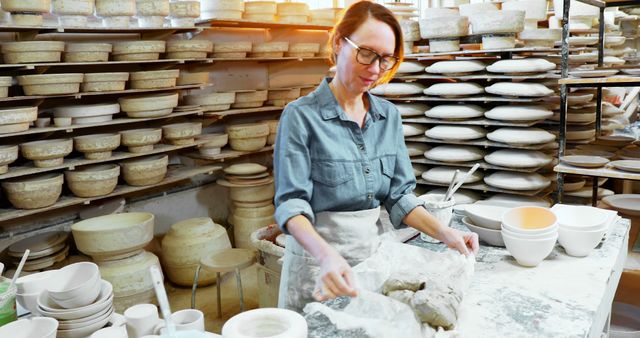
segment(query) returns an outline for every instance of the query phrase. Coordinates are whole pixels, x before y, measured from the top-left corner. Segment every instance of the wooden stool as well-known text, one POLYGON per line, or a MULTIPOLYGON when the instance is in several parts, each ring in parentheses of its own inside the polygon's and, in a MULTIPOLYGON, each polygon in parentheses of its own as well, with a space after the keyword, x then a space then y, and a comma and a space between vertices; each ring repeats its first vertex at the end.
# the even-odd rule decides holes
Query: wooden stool
POLYGON ((210 271, 216 272, 217 302, 218 319, 221 317, 221 273, 235 271, 236 279, 240 302, 240 312, 244 312, 244 302, 240 270, 250 266, 256 262, 256 255, 254 250, 234 248, 219 251, 201 259, 195 273, 192 291, 192 308, 195 308, 195 296, 199 277, 200 269, 203 268, 210 271))

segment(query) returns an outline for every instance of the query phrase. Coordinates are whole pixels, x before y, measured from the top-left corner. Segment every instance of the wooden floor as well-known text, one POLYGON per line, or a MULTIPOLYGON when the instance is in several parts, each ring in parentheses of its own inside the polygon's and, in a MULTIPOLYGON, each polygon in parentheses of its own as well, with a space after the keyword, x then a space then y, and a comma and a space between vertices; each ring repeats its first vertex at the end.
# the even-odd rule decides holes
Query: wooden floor
MULTIPOLYGON (((222 318, 217 318, 216 285, 214 285, 197 289, 196 302, 196 308, 204 312, 205 316, 205 325, 206 331, 220 334, 222 327, 227 320, 240 312, 239 297, 237 290, 235 275, 233 273, 225 275, 222 279, 221 289, 222 305, 222 318)), ((245 304, 245 310, 250 309, 254 309, 258 307, 257 296, 257 271, 255 263, 254 265, 241 271, 241 278, 243 287, 245 304)), ((191 289, 177 286, 168 282, 165 285, 170 303, 172 312, 191 307, 191 289)))

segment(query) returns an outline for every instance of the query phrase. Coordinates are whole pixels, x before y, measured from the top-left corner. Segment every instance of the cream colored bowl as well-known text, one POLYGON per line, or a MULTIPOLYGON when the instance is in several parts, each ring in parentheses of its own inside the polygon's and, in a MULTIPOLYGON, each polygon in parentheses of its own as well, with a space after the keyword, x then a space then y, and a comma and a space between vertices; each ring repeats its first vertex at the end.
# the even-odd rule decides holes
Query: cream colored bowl
POLYGON ((65 74, 52 74, 30 75, 23 75, 17 77, 18 82, 22 87, 26 95, 53 95, 78 93, 80 90, 80 85, 83 81, 83 73, 67 73, 65 74))
POLYGON ((62 165, 64 160, 64 157, 70 154, 73 149, 73 141, 70 139, 56 139, 52 140, 43 140, 24 143, 20 145, 22 156, 30 160, 33 160, 36 167, 52 167, 62 165))
POLYGON ((87 135, 74 137, 74 144, 75 150, 84 153, 85 158, 94 160, 111 158, 111 152, 120 146, 120 134, 93 134, 91 135, 87 135))
POLYGON ((118 99, 122 111, 126 112, 128 117, 155 117, 168 115, 172 112, 174 107, 178 106, 178 100, 179 94, 177 93, 170 93, 140 96, 122 97, 118 99))
POLYGON ((134 186, 141 186, 152 185, 161 182, 164 178, 167 172, 168 160, 168 155, 156 155, 137 159, 131 160, 120 163, 122 170, 122 175, 127 184, 134 186))
POLYGON ((48 174, 32 176, 27 178, 23 178, 8 180, 1 183, 2 187, 6 194, 8 199, 14 207, 21 209, 34 209, 46 207, 52 205, 57 201, 61 194, 64 179, 62 173, 52 173, 48 174))
POLYGON ((18 157, 18 151, 19 149, 17 145, 7 145, 5 146, 0 146, 0 174, 6 173, 9 169, 8 165, 14 162, 18 157))
POLYGON ((118 182, 118 178, 120 174, 120 167, 116 164, 106 164, 102 165, 87 166, 71 171, 66 171, 65 174, 67 185, 74 195, 81 197, 90 197, 103 196, 113 192, 118 182))
POLYGON ((140 212, 129 213, 113 214, 92 218, 73 224, 71 228, 76 245, 79 250, 85 254, 92 256, 95 260, 116 259, 127 257, 141 249, 145 246, 153 239, 154 219, 154 215, 150 213, 140 212))
POLYGON ((151 276, 148 269, 153 266, 160 268, 159 258, 150 252, 144 250, 137 254, 123 259, 104 261, 98 263, 102 277, 113 285, 114 297, 125 297, 134 295, 147 290, 153 287, 151 276))
POLYGON ((145 129, 140 129, 128 130, 120 132, 121 136, 121 141, 122 145, 127 146, 130 153, 139 153, 148 152, 152 151, 156 143, 160 142, 162 135, 162 129, 153 129, 147 128, 145 129))
POLYGON ((202 129, 202 122, 187 122, 185 123, 178 123, 174 124, 166 125, 162 127, 164 139, 168 140, 170 144, 177 145, 186 145, 194 143, 195 137, 201 133, 202 129))

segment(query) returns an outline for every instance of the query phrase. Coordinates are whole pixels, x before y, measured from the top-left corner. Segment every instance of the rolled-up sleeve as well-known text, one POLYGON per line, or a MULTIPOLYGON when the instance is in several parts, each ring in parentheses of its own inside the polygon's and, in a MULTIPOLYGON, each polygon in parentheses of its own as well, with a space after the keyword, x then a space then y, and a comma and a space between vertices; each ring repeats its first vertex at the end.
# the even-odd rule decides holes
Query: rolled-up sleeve
POLYGON ((294 216, 303 215, 309 219, 312 225, 315 221, 315 216, 310 203, 313 191, 313 186, 310 176, 309 134, 308 127, 303 119, 303 112, 294 105, 290 104, 284 110, 279 123, 274 153, 275 191, 275 203, 276 209, 275 218, 278 225, 284 233, 288 233, 286 226, 287 221, 294 216))
MULTIPOLYGON (((397 148, 394 173, 391 179, 390 187, 388 196, 383 202, 390 216, 390 220, 395 228, 402 228, 407 226, 402 221, 408 213, 418 206, 423 206, 425 203, 414 195, 413 191, 416 187, 416 180, 404 140, 401 120, 398 118, 396 125, 396 142, 397 148)), ((395 107, 396 112, 396 116, 400 116, 395 107)))

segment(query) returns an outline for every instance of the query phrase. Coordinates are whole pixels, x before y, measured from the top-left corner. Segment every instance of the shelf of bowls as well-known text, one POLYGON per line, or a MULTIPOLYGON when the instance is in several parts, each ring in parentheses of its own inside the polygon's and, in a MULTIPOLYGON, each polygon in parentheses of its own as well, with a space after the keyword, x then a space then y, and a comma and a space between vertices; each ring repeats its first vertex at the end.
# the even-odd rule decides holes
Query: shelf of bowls
POLYGON ((82 28, 96 28, 101 27, 109 29, 134 28, 195 27, 195 21, 200 15, 200 1, 139 0, 35 0, 31 1, 11 0, 1 0, 2 10, 10 13, 9 20, 5 24, 16 26, 25 26, 34 27, 45 26, 50 27, 54 26, 82 28))
POLYGON ((308 4, 303 2, 250 1, 236 0, 202 0, 202 10, 201 19, 206 20, 241 20, 266 23, 297 24, 307 24, 317 26, 333 27, 337 21, 339 13, 342 9, 340 8, 310 9, 308 4))
MULTIPOLYGON (((489 53, 481 60, 458 60, 429 63, 418 61, 403 62, 394 82, 374 88, 372 92, 386 97, 396 104, 403 117, 405 137, 419 183, 430 188, 429 193, 443 193, 457 169, 464 173, 477 162, 482 170, 476 171, 454 197, 457 203, 470 203, 481 198, 479 192, 497 192, 499 198, 538 201, 551 190, 557 144, 553 132, 558 128, 548 124, 553 115, 554 90, 557 83, 556 64, 539 58, 516 56, 512 59, 499 59, 489 53)), ((471 11, 471 20, 476 33, 486 34, 508 31, 524 31, 525 11, 499 10, 471 11)), ((450 34, 452 21, 465 23, 460 35, 468 35, 468 18, 451 9, 428 9, 424 12, 429 19, 418 21, 420 38, 432 38, 438 30, 450 34), (430 18, 442 18, 447 28, 431 25, 440 22, 430 18)), ((515 33, 488 35, 483 38, 483 49, 507 49, 515 47, 515 33)), ((456 52, 460 46, 451 39, 438 39, 435 45, 437 53, 456 52)))
POLYGON ((507 251, 515 258, 518 264, 527 267, 533 267, 539 265, 554 250, 559 254, 564 254, 575 257, 585 257, 598 250, 598 246, 606 238, 609 231, 617 221, 621 218, 616 211, 584 206, 557 204, 550 208, 528 202, 496 201, 485 200, 476 202, 465 207, 462 222, 470 230, 478 234, 481 243, 499 247, 506 247, 507 251), (563 249, 555 247, 558 242, 563 249))

